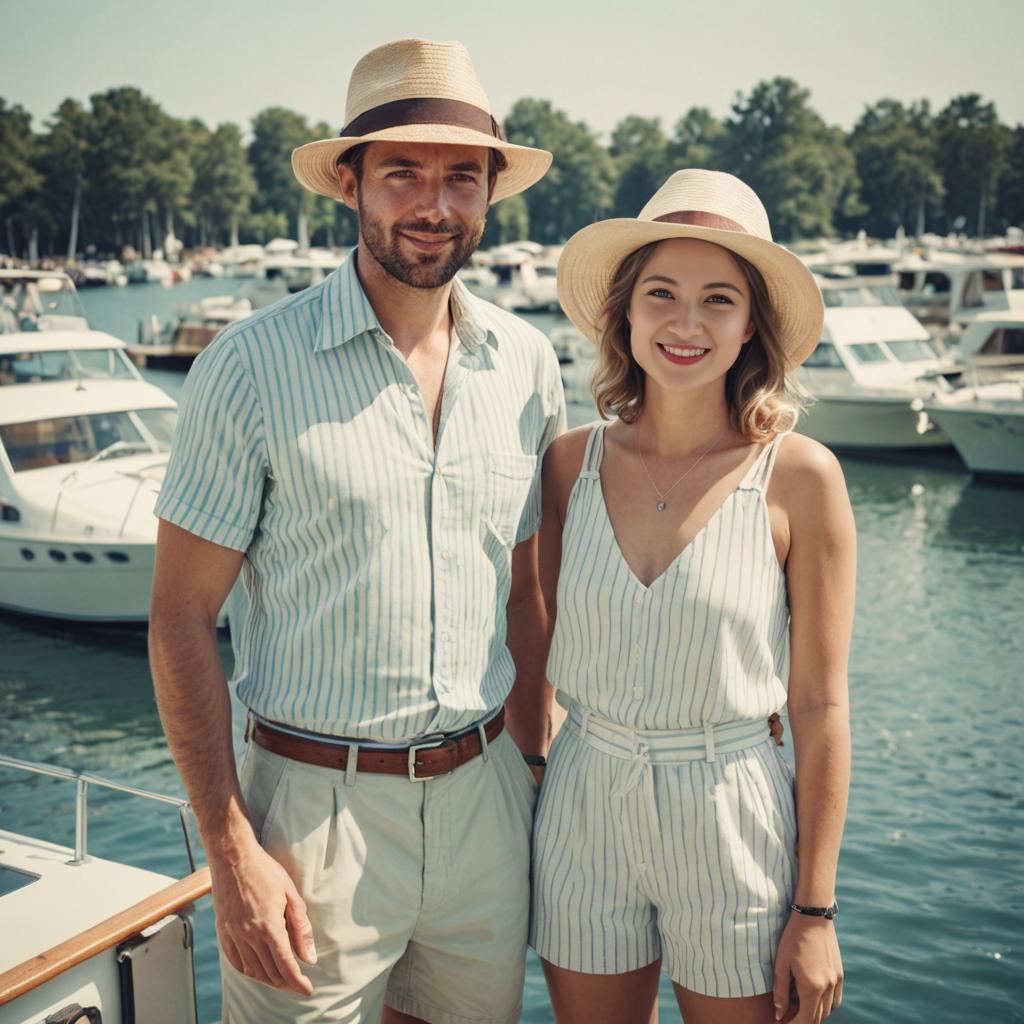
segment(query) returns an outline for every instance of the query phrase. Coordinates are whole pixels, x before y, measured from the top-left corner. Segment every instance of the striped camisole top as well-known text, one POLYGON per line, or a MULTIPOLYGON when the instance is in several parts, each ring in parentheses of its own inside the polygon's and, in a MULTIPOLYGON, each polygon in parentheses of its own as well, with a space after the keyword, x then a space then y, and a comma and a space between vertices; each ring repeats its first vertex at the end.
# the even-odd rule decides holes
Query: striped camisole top
POLYGON ((646 730, 679 729, 763 719, 782 708, 786 699, 789 615, 785 580, 773 543, 765 492, 782 434, 767 443, 744 477, 704 527, 648 588, 637 579, 621 554, 604 502, 600 475, 606 423, 596 425, 589 436, 581 471, 571 493, 564 526, 555 629, 547 674, 563 702, 576 701, 591 712, 628 727, 646 730))

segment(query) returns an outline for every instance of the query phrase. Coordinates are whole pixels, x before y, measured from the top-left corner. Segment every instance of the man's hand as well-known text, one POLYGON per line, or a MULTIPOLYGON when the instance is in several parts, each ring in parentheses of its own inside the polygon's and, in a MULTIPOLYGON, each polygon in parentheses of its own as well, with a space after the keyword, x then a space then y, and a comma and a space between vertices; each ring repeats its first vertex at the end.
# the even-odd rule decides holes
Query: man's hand
POLYGON ((820 1024, 842 1001, 843 969, 833 921, 822 918, 803 915, 793 912, 783 932, 776 955, 773 994, 776 1020, 804 1024, 820 1024), (790 1007, 790 989, 795 984, 800 1007, 790 1007))
POLYGON ((212 891, 219 942, 226 958, 234 968, 248 977, 273 987, 307 996, 313 991, 310 981, 301 971, 295 955, 308 964, 316 964, 316 956, 312 928, 307 917, 306 905, 284 867, 254 842, 231 858, 211 862, 212 891))

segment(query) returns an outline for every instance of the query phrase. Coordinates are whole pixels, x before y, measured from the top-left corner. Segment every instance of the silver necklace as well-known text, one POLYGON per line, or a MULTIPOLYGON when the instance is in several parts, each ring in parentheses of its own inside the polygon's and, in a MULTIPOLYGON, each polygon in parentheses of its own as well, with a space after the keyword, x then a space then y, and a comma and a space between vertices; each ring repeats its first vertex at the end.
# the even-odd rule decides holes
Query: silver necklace
POLYGON ((651 475, 641 452, 639 444, 639 437, 637 435, 636 452, 642 467, 651 485, 659 499, 655 506, 657 511, 662 512, 667 509, 667 497, 703 459, 707 455, 715 448, 724 435, 724 431, 714 438, 710 446, 702 452, 689 468, 664 492, 660 490, 651 475))

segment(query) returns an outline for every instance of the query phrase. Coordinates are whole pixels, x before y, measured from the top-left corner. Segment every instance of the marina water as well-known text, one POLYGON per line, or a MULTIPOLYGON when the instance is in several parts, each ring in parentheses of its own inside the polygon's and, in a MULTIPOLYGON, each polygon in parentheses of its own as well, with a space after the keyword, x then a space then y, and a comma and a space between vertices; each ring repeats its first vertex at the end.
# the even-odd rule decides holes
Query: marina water
MULTIPOLYGON (((1024 702, 1024 491, 973 483, 951 455, 904 464, 842 459, 859 535, 858 599, 850 673, 854 756, 851 802, 839 872, 839 931, 846 973, 844 1007, 831 1018, 839 1022, 1024 1022, 1024 702)), ((79 627, 0 616, 0 751, 12 756, 82 769, 168 794, 183 792, 163 738, 152 693, 143 629, 79 627)), ((174 809, 95 789, 90 798, 89 851, 180 877, 189 869, 174 809)), ((0 783, 0 827, 71 845, 74 839, 74 787, 52 779, 5 775, 0 783)), ((133 342, 138 318, 169 318, 177 304, 232 290, 236 282, 200 280, 167 291, 157 285, 86 292, 82 297, 93 325, 133 342)), ((219 1020, 219 977, 212 911, 208 899, 198 908, 196 960, 200 1022, 219 1020)), ((530 954, 523 1021, 553 1020, 539 965, 530 954)), ((151 373, 150 378, 177 396, 183 374, 151 373)), ((593 405, 581 400, 569 410, 573 424, 595 419, 593 405)), ((662 1021, 679 1019, 669 986, 662 984, 662 1021)), ((220 644, 225 667, 231 669, 230 643, 220 644)), ((18 942, 0 922, 0 943, 18 942)), ((241 717, 236 706, 236 742, 241 749, 241 717)), ((554 319, 536 318, 543 329, 554 319)))

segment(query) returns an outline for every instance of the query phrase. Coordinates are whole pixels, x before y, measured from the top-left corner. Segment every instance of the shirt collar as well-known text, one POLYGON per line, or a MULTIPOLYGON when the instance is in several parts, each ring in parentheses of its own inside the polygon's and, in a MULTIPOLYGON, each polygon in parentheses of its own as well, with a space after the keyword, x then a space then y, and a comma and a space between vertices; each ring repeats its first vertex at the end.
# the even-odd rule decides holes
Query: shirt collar
MULTIPOLYGON (((378 337, 386 337, 370 302, 363 289, 356 270, 355 248, 337 270, 327 278, 323 290, 320 323, 313 349, 318 352, 339 347, 361 334, 379 332, 378 337)), ((479 314, 478 300, 456 276, 451 293, 451 307, 455 331, 460 342, 472 351, 486 341, 496 348, 498 344, 494 331, 483 323, 479 314)))

